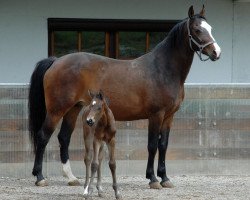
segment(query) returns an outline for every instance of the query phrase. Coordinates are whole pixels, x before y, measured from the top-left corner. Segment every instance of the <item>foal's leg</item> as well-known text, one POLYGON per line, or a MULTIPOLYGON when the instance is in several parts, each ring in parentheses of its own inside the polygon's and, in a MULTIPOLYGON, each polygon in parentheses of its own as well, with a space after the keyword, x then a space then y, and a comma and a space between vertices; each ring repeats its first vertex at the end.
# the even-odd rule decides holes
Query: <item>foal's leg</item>
POLYGON ((88 196, 92 196, 91 195, 93 191, 93 181, 96 174, 97 170, 99 166, 99 161, 98 159, 99 151, 102 145, 102 141, 97 139, 94 139, 93 147, 94 151, 93 162, 92 160, 91 167, 91 178, 89 183, 88 192, 88 196))
POLYGON ((84 137, 85 150, 84 161, 86 168, 86 174, 84 188, 84 195, 88 195, 88 190, 90 178, 90 167, 92 159, 93 149, 93 143, 94 133, 91 132, 89 126, 84 123, 83 127, 84 137))
POLYGON ((113 184, 113 188, 115 192, 115 195, 116 199, 121 199, 121 196, 118 190, 118 188, 116 176, 116 169, 115 152, 115 138, 113 137, 109 143, 107 143, 108 148, 109 152, 109 158, 110 158, 109 162, 109 166, 112 174, 113 184))
POLYGON ((63 117, 63 120, 61 128, 61 129, 58 135, 58 139, 60 144, 60 154, 61 160, 63 167, 63 171, 64 175, 68 178, 68 184, 71 186, 81 185, 80 184, 78 180, 73 174, 71 170, 71 166, 70 166, 68 149, 70 142, 71 135, 75 127, 76 120, 79 113, 82 108, 82 106, 77 106, 79 105, 75 106, 63 117))
POLYGON ((161 189, 162 187, 156 177, 154 173, 154 159, 157 151, 159 136, 160 127, 162 122, 163 114, 160 113, 160 114, 153 116, 149 119, 148 134, 148 160, 146 172, 146 178, 151 180, 150 181, 149 184, 151 189, 161 189))
POLYGON ((172 117, 165 119, 162 126, 159 140, 158 145, 159 156, 158 163, 157 176, 161 177, 162 181, 161 182, 162 187, 171 188, 175 186, 170 182, 170 181, 166 174, 165 159, 168 143, 170 128, 172 123, 173 117, 172 117))
POLYGON ((104 155, 104 144, 103 142, 100 148, 98 157, 99 163, 97 174, 97 182, 96 189, 97 187, 99 197, 102 197, 103 195, 102 182, 101 184, 102 180, 101 181, 102 177, 101 175, 103 174, 101 172, 102 168, 101 170, 102 166, 102 162, 104 155))
POLYGON ((35 160, 33 169, 32 174, 37 177, 37 180, 35 184, 38 186, 47 186, 48 184, 46 180, 44 178, 42 172, 43 157, 46 146, 51 136, 55 129, 55 128, 61 117, 57 116, 52 116, 48 114, 47 114, 46 118, 42 126, 42 127, 37 134, 38 135, 37 140, 37 146, 35 154, 35 160))

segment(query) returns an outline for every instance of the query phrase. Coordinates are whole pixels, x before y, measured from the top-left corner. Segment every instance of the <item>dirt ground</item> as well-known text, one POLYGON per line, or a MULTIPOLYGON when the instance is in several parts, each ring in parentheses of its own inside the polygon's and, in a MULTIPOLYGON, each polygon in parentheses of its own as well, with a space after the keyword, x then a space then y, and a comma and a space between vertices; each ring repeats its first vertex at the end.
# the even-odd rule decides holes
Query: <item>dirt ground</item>
MULTIPOLYGON (((169 189, 153 190, 148 188, 148 181, 143 176, 131 177, 118 177, 121 195, 123 200, 136 200, 140 199, 145 200, 164 200, 162 199, 176 200, 250 200, 250 176, 199 176, 184 175, 180 176, 176 176, 170 177, 176 188, 169 189)), ((34 183, 35 179, 33 178, 22 179, 6 178, 0 178, 0 199, 3 200, 64 200, 73 200, 84 199, 83 194, 83 186, 67 186, 66 178, 60 177, 52 177, 48 178, 49 186, 41 188, 35 186, 34 183)), ((105 191, 105 196, 101 198, 97 196, 97 190, 93 192, 93 200, 115 199, 113 190, 111 184, 111 180, 108 176, 103 179, 103 187, 105 191)), ((84 184, 84 179, 80 179, 81 184, 84 184)))

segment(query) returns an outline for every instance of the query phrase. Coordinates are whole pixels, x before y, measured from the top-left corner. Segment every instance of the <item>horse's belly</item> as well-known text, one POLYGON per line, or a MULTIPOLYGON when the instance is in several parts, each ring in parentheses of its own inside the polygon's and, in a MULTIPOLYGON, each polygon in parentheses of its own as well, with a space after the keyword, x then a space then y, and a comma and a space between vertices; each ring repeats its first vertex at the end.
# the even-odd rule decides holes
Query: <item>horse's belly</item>
POLYGON ((138 106, 133 107, 132 105, 128 106, 123 104, 122 103, 118 105, 113 105, 111 102, 110 106, 109 106, 113 113, 115 120, 120 121, 129 121, 143 119, 147 119, 148 117, 147 113, 145 112, 144 111, 142 107, 138 107, 138 106))

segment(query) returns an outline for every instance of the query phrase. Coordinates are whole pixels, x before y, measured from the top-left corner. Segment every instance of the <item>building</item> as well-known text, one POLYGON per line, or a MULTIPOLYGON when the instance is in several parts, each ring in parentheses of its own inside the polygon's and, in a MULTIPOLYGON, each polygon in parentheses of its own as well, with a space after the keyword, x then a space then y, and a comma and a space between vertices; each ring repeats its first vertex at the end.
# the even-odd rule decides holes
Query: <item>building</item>
MULTIPOLYGON (((183 105, 175 118, 171 143, 168 152, 168 159, 170 159, 170 173, 240 174, 249 174, 249 160, 250 150, 249 146, 250 114, 250 57, 248 48, 250 44, 249 34, 250 30, 250 0, 112 0, 44 0, 40 1, 26 0, 0 0, 0 96, 0 162, 1 176, 29 176, 34 159, 30 152, 30 146, 28 141, 27 114, 27 105, 28 83, 35 64, 40 60, 47 57, 55 51, 56 46, 52 47, 54 30, 58 31, 63 24, 74 21, 71 25, 86 22, 94 22, 100 27, 105 30, 106 23, 119 22, 124 21, 128 29, 136 30, 130 27, 129 22, 149 22, 144 31, 148 33, 147 29, 154 31, 154 21, 162 28, 162 23, 168 22, 167 31, 176 22, 187 17, 189 5, 194 5, 195 11, 199 12, 204 3, 209 24, 213 27, 213 35, 222 49, 221 59, 215 62, 210 61, 201 62, 196 55, 187 81, 186 90, 187 95, 183 105)), ((147 154, 146 148, 147 138, 145 133, 147 129, 144 121, 119 123, 118 144, 121 148, 118 152, 118 159, 126 161, 120 164, 121 174, 131 174, 130 167, 139 166, 133 173, 139 173, 144 174, 145 168, 145 162, 131 162, 135 160, 146 160, 147 154)), ((44 168, 48 174, 58 174, 58 167, 60 163, 55 164, 51 161, 59 161, 58 144, 56 134, 47 148, 46 161, 50 161, 44 168)), ((82 141, 80 123, 76 131, 78 136, 72 138, 71 153, 72 160, 82 160, 82 141)), ((81 44, 77 43, 76 50, 81 49, 81 44)), ((78 168, 77 174, 82 174, 82 170, 78 168)), ((83 36, 76 34, 78 40, 83 36)), ((79 166, 76 162, 73 166, 79 166)))
POLYGON ((194 5, 196 12, 200 11, 202 4, 205 4, 208 22, 213 26, 213 35, 222 49, 222 57, 218 62, 212 63, 211 61, 203 63, 196 58, 190 72, 187 81, 189 83, 246 83, 250 81, 250 71, 248 65, 250 60, 247 49, 250 44, 249 35, 250 27, 248 23, 250 6, 250 1, 244 0, 209 0, 205 1, 195 0, 159 0, 155 1, 149 0, 131 0, 127 1, 117 0, 108 0, 104 1, 94 0, 77 0, 69 1, 65 0, 41 1, 36 1, 26 0, 22 1, 14 0, 8 1, 0 0, 0 23, 1 27, 0 38, 0 57, 1 63, 0 67, 1 71, 0 78, 0 82, 5 83, 27 83, 36 62, 48 56, 48 18, 67 18, 90 19, 119 19, 154 20, 181 20, 187 17, 188 9, 190 5, 194 5))

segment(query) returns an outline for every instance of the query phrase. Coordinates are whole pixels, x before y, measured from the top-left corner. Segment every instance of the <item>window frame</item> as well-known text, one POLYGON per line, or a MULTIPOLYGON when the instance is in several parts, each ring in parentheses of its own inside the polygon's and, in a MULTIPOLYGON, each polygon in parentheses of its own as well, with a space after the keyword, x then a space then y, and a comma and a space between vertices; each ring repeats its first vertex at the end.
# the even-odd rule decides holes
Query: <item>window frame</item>
POLYGON ((82 50, 81 49, 81 36, 80 31, 96 31, 105 32, 105 56, 116 58, 119 53, 118 43, 119 45, 119 38, 118 40, 119 31, 127 31, 146 32, 147 36, 146 37, 146 43, 149 43, 149 32, 168 32, 181 20, 153 20, 131 19, 91 19, 69 18, 47 18, 48 32, 48 56, 54 56, 54 41, 55 43, 54 32, 57 31, 74 31, 78 32, 78 51, 82 50))

